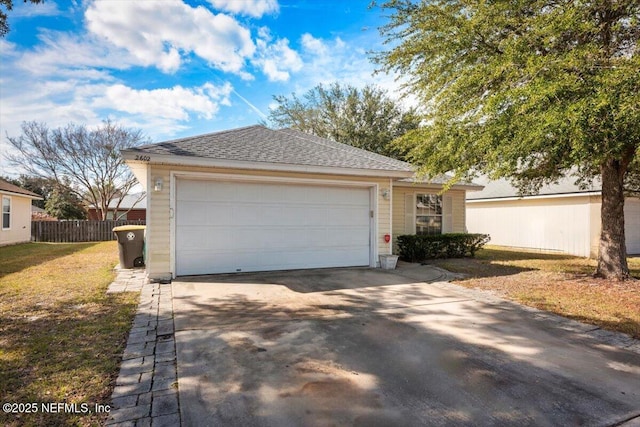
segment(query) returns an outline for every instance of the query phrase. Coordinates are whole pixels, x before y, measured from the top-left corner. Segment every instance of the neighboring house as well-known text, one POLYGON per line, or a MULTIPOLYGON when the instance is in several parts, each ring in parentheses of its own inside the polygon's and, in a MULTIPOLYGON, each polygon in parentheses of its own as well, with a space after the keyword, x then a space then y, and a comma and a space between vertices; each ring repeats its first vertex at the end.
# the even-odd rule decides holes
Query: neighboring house
POLYGON ((2 207, 2 222, 0 230, 0 246, 10 244, 29 242, 31 238, 31 208, 32 200, 42 200, 41 196, 0 179, 0 196, 2 207))
MULTIPOLYGON (((146 208, 147 200, 146 195, 141 193, 125 195, 118 207, 118 201, 121 199, 114 199, 109 203, 106 220, 120 219, 127 220, 146 220, 146 208), (118 209, 116 212, 116 206, 118 209)), ((93 220, 102 220, 101 212, 93 206, 88 207, 88 219, 93 220)))
POLYGON ((471 184, 455 185, 441 196, 436 195, 443 187, 438 183, 412 183, 413 168, 407 163, 290 129, 273 130, 257 125, 123 150, 125 160, 147 191, 148 205, 146 240, 147 255, 146 264, 148 277, 155 280, 183 275, 329 267, 362 266, 377 267, 380 255, 392 253, 395 235, 417 232, 465 232, 465 191, 482 188, 471 184))
POLYGON ((48 214, 45 209, 39 207, 32 204, 31 209, 31 213, 32 221, 58 221, 58 219, 48 214))
MULTIPOLYGON (((544 186, 537 195, 519 197, 515 188, 506 180, 489 181, 481 178, 475 181, 484 185, 483 191, 467 194, 467 225, 469 232, 488 233, 491 237, 491 244, 504 246, 557 252, 588 257, 597 257, 601 223, 601 188, 596 184, 586 189, 580 189, 574 182, 575 178, 564 178, 556 184, 544 186)), ((640 199, 628 197, 625 202, 625 228, 627 252, 631 254, 640 254, 640 199)))

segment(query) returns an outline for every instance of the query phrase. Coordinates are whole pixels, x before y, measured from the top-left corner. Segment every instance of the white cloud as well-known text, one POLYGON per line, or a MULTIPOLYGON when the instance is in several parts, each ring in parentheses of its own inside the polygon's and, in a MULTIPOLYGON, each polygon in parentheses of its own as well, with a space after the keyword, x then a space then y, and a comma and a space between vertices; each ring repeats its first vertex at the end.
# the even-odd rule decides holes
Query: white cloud
POLYGON ((90 80, 105 79, 111 79, 107 71, 99 69, 116 69, 120 70, 127 69, 139 61, 124 49, 105 43, 93 36, 85 34, 84 35, 42 30, 38 36, 40 43, 33 50, 23 52, 20 61, 15 62, 17 66, 32 74, 39 76, 48 76, 85 78, 90 80))
POLYGON ((304 49, 309 53, 319 56, 325 56, 328 52, 328 48, 326 44, 320 39, 314 37, 308 33, 304 33, 301 38, 301 42, 304 49))
POLYGON ((273 13, 277 13, 279 10, 279 5, 277 0, 209 0, 209 2, 214 8, 235 14, 247 15, 258 18, 262 17, 264 14, 273 13))
POLYGON ((10 14, 10 18, 15 18, 43 16, 56 16, 62 14, 56 3, 52 1, 48 1, 38 4, 34 4, 30 2, 14 1, 14 7, 10 14))
POLYGON ((297 52, 289 47, 289 41, 286 39, 280 39, 270 44, 270 39, 259 39, 257 42, 257 58, 252 61, 255 65, 259 66, 270 81, 288 81, 290 77, 290 72, 298 72, 303 66, 303 62, 297 52))
POLYGON ((300 37, 301 51, 299 53, 304 65, 297 74, 293 92, 301 95, 319 84, 327 85, 335 82, 360 87, 369 84, 378 86, 407 107, 419 105, 415 97, 403 95, 400 89, 400 84, 396 79, 397 75, 381 73, 375 74, 376 66, 371 62, 368 52, 361 46, 375 46, 375 40, 366 40, 346 41, 338 37, 327 39, 317 38, 307 32, 300 37))
POLYGON ((16 47, 17 47, 16 44, 8 41, 3 38, 0 38, 0 52, 1 52, 4 59, 6 61, 8 57, 16 57, 18 54, 16 47))
POLYGON ((233 18, 224 14, 214 14, 204 7, 200 6, 194 8, 178 0, 167 0, 160 3, 148 1, 115 2, 111 1, 100 1, 91 3, 85 13, 87 28, 90 32, 107 40, 114 45, 126 50, 137 59, 140 65, 155 66, 164 72, 173 73, 180 67, 183 56, 193 53, 209 62, 209 64, 223 71, 239 74, 244 78, 251 77, 242 71, 246 59, 254 54, 255 48, 250 32, 233 18))
POLYGON ((229 105, 229 98, 232 88, 229 82, 221 87, 216 87, 209 82, 202 86, 194 88, 186 88, 179 86, 149 90, 137 90, 122 84, 112 85, 106 88, 104 96, 93 100, 93 106, 107 108, 131 114, 139 114, 146 117, 184 121, 189 119, 191 112, 210 120, 218 112, 220 104, 229 105))
POLYGON ((365 84, 380 82, 380 78, 373 76, 375 69, 364 49, 356 47, 344 41, 339 37, 327 40, 313 37, 310 33, 302 34, 301 41, 302 48, 301 55, 304 62, 303 75, 300 84, 311 81, 313 86, 321 83, 328 84, 337 81, 359 87, 365 84))

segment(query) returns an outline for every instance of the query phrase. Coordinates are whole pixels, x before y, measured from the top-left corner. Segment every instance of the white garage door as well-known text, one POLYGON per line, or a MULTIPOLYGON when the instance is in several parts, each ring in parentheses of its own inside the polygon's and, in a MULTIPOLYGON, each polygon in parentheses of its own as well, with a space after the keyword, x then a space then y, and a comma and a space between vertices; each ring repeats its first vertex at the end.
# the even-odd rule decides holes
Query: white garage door
POLYGON ((625 201, 625 226, 626 248, 628 254, 640 254, 640 199, 634 198, 627 198, 625 201))
POLYGON ((334 187, 228 182, 178 179, 176 186, 176 275, 182 275, 350 266, 368 266, 370 261, 370 192, 368 188, 334 187))

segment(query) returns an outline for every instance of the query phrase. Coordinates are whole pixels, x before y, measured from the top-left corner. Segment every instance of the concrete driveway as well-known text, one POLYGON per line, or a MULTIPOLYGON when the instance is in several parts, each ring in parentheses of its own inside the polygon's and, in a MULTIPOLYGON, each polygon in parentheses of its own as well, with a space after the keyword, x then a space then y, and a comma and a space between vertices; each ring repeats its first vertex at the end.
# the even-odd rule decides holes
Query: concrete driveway
POLYGON ((444 279, 441 271, 428 267, 412 267, 391 272, 369 269, 336 269, 180 278, 173 283, 174 308, 181 414, 184 425, 341 426, 478 425, 593 426, 638 425, 640 415, 640 354, 605 345, 584 333, 593 327, 536 318, 536 314, 504 301, 491 302, 473 297, 474 293, 450 284, 424 282, 444 279))

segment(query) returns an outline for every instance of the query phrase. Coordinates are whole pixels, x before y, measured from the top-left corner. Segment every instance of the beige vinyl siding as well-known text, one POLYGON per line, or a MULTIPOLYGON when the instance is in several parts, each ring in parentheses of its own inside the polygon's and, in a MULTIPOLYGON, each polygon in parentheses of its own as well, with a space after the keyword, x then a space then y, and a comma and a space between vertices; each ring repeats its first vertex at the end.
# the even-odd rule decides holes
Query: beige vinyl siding
MULTIPOLYGON (((408 207, 404 200, 407 195, 412 197, 411 207, 415 202, 415 194, 436 194, 441 190, 438 188, 414 185, 415 186, 395 186, 393 189, 393 201, 392 218, 393 240, 395 246, 397 236, 414 232, 411 226, 408 222, 410 217, 412 218, 414 212, 407 212, 408 207)), ((466 224, 465 203, 466 191, 454 189, 443 193, 443 203, 451 202, 450 210, 451 214, 451 229, 442 231, 444 232, 459 233, 466 232, 466 224)), ((442 206, 444 211, 448 211, 447 207, 442 206)), ((443 219, 443 228, 444 226, 444 217, 443 219)))
POLYGON ((165 279, 170 278, 171 248, 170 228, 171 224, 170 211, 170 170, 165 168, 151 168, 147 205, 148 206, 147 217, 146 243, 147 247, 147 258, 146 263, 148 276, 153 279, 165 279), (161 191, 154 191, 154 183, 160 178, 163 183, 161 191))
POLYGON ((11 202, 10 225, 10 229, 3 229, 0 226, 0 245, 17 244, 15 243, 29 242, 31 238, 31 198, 25 197, 11 193, 0 193, 0 198, 3 196, 10 198, 11 202))
POLYGON ((453 214, 452 219, 453 219, 451 232, 456 233, 462 233, 467 232, 466 221, 466 192, 462 190, 453 190, 444 194, 452 197, 453 214))
MULTIPOLYGON (((148 191, 149 197, 149 208, 147 222, 147 240, 148 244, 147 263, 147 274, 152 279, 170 278, 172 273, 171 258, 171 221, 170 217, 171 201, 170 196, 171 184, 171 172, 202 173, 204 177, 208 174, 227 174, 239 176, 257 176, 299 179, 309 179, 320 180, 339 181, 350 181, 365 182, 369 184, 377 184, 377 217, 378 228, 376 232, 377 242, 371 242, 377 246, 378 255, 391 253, 391 245, 384 242, 384 236, 391 233, 390 218, 390 209, 391 197, 387 200, 381 195, 384 188, 391 190, 389 178, 316 174, 288 173, 265 171, 177 166, 165 165, 150 165, 149 175, 150 179, 148 191), (163 179, 163 187, 161 192, 153 191, 153 183, 159 178, 163 179)), ((372 206, 374 212, 376 207, 372 206)))
POLYGON ((393 190, 390 180, 378 181, 378 195, 377 199, 378 207, 377 213, 378 217, 378 229, 377 233, 378 245, 378 254, 381 255, 392 254, 392 242, 386 243, 383 237, 387 234, 392 234, 391 227, 390 227, 392 216, 391 208, 392 194, 393 190), (388 192, 388 198, 386 201, 382 194, 386 189, 388 192))

